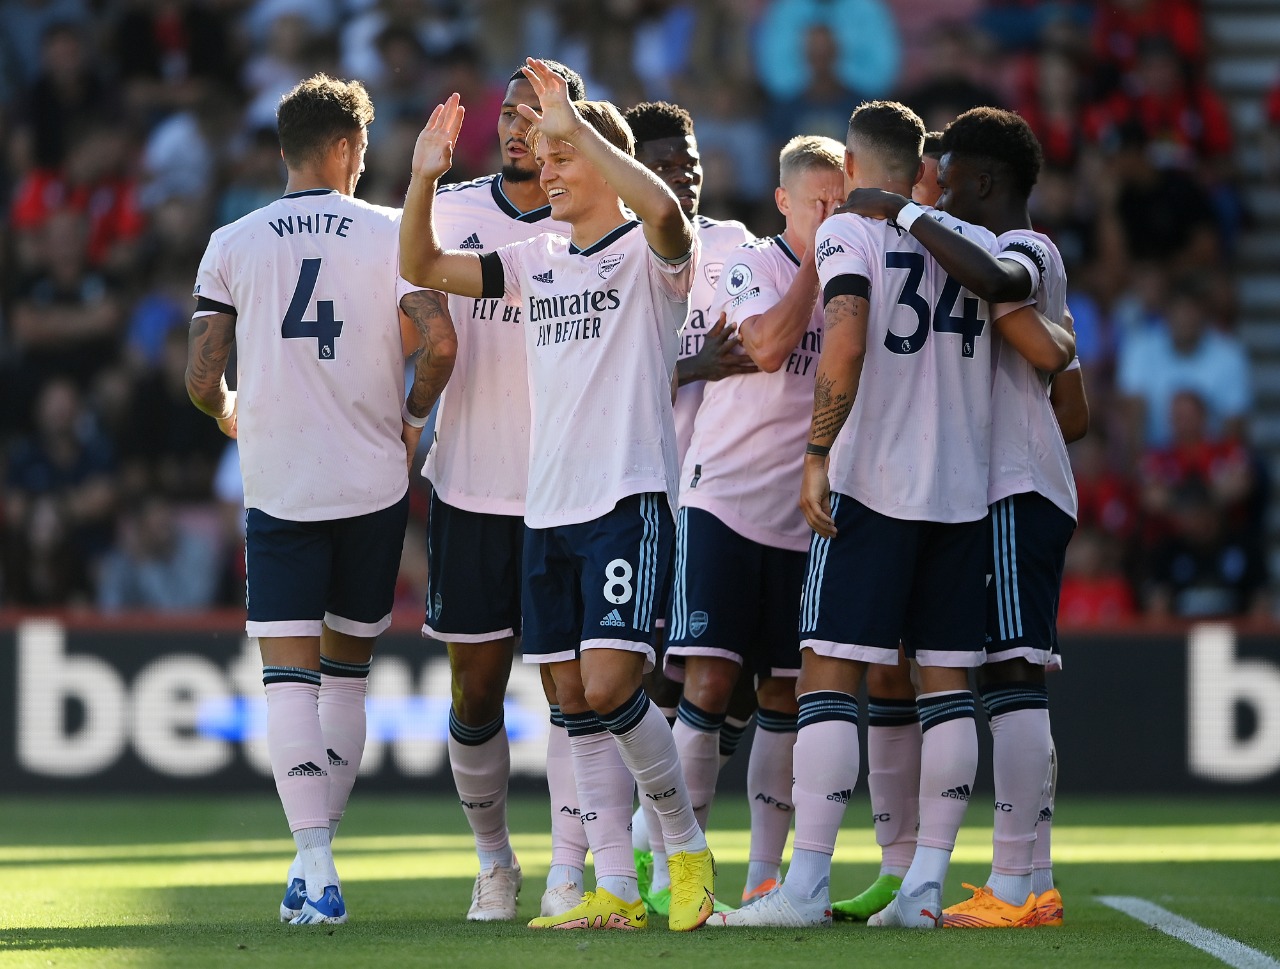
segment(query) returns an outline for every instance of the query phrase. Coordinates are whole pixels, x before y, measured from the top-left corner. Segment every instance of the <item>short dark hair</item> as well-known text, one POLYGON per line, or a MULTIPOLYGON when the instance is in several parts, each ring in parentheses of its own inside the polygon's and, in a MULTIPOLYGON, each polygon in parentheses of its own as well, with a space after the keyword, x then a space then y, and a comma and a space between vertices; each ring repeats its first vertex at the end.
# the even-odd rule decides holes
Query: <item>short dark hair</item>
POLYGON ((374 121, 374 109, 367 91, 359 80, 344 81, 319 73, 297 85, 282 97, 277 112, 277 127, 281 149, 287 168, 298 168, 315 161, 339 138, 351 136, 374 121))
MULTIPOLYGON (((616 106, 607 101, 578 100, 574 102, 574 106, 583 119, 607 141, 625 154, 635 157, 635 139, 627 122, 616 106)), ((532 151, 536 154, 541 136, 537 126, 533 126, 526 139, 532 151)))
POLYGON ((848 136, 850 142, 857 141, 877 155, 885 166, 896 174, 913 178, 919 169, 926 132, 924 123, 916 113, 904 104, 891 101, 872 101, 863 103, 856 108, 849 119, 848 136))
POLYGON ((656 102, 643 102, 627 109, 623 114, 633 133, 636 143, 640 144, 659 139, 693 137, 694 133, 693 119, 687 110, 676 104, 663 101, 656 102))
POLYGON ((926 133, 922 151, 922 155, 936 160, 940 159, 943 152, 941 148, 943 135, 941 131, 931 131, 926 133))
POLYGON ((980 161, 994 168, 1003 168, 1020 198, 1028 197, 1037 181, 1043 158, 1041 147, 1027 122, 1015 112, 984 105, 965 111, 947 126, 943 135, 943 153, 980 161))
MULTIPOLYGON (((584 80, 579 73, 556 60, 541 58, 548 68, 565 80, 569 101, 579 101, 586 98, 586 88, 584 80)), ((509 76, 508 83, 518 80, 529 81, 524 72, 524 63, 509 76)))

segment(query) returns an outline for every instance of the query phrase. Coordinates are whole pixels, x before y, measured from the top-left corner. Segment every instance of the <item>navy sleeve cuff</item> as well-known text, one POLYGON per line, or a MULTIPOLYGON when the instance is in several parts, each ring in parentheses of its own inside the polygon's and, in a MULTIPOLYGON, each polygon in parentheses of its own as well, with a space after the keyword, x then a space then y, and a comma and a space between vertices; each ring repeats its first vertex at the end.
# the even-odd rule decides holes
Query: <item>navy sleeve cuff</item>
POLYGON ((480 260, 482 275, 482 298, 500 299, 505 296, 505 276, 502 262, 496 251, 480 254, 480 260))
POLYGON ((824 307, 835 297, 844 295, 855 296, 869 300, 870 288, 870 283, 866 276, 854 274, 841 274, 828 281, 823 290, 823 303, 824 307))

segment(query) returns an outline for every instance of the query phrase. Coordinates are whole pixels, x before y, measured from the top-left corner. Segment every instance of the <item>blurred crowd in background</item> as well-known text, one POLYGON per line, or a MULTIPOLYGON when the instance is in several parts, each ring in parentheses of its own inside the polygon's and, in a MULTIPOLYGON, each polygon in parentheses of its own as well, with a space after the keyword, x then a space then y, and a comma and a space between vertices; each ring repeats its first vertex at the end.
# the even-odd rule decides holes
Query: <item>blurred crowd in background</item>
MULTIPOLYGON (((239 472, 235 448, 187 399, 183 379, 194 274, 210 232, 279 196, 285 180, 273 120, 282 93, 316 71, 364 80, 378 111, 359 195, 377 204, 401 204, 413 141, 432 106, 457 90, 468 110, 451 178, 465 179, 498 170, 496 122, 507 79, 526 54, 555 57, 583 73, 590 96, 627 104, 672 99, 692 111, 706 172, 702 213, 741 220, 761 236, 783 228, 773 202, 779 146, 796 133, 844 136, 850 110, 864 99, 895 97, 914 107, 934 131, 969 107, 990 103, 1019 110, 1040 137, 1046 161, 1032 201, 1034 225, 1054 238, 1067 263, 1072 311, 1093 414, 1092 432, 1072 449, 1081 507, 1062 595, 1062 625, 1111 623, 1139 616, 1220 616, 1271 613, 1266 566, 1267 468, 1247 443, 1251 400, 1248 359, 1237 335, 1233 254, 1249 218, 1234 161, 1238 147, 1226 107, 1207 83, 1204 14, 1197 0, 948 0, 295 0, 2 0, 0 7, 0 197, 5 215, 0 255, 0 607, 190 610, 244 603, 239 472)), ((425 484, 414 475, 415 506, 398 593, 405 609, 422 608, 425 484)), ((1272 133, 1280 133, 1280 78, 1269 106, 1272 133)), ((1280 134, 1267 157, 1280 169, 1280 134)))

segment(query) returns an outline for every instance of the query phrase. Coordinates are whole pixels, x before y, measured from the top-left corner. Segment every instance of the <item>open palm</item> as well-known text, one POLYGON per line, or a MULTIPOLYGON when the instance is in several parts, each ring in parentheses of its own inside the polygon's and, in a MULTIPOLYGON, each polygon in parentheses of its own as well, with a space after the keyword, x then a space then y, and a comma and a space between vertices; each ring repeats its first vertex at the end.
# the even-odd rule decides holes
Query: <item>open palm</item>
POLYGON ((412 157, 412 170, 415 174, 431 179, 437 179, 450 169, 454 150, 466 110, 460 105, 460 96, 455 92, 442 104, 436 106, 417 139, 412 157))
POLYGON ((583 122, 581 117, 570 101, 566 81, 542 61, 534 58, 527 58, 526 65, 522 70, 538 98, 540 110, 524 104, 517 105, 517 110, 536 127, 543 136, 566 141, 583 122))

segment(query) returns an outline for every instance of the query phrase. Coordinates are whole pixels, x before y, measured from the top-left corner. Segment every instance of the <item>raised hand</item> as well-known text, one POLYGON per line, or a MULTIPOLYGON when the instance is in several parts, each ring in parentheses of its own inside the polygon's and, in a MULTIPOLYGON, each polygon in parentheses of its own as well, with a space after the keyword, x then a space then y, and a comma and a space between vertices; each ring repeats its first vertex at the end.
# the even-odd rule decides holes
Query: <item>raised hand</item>
POLYGON ((436 106, 419 135, 414 149, 412 161, 412 172, 416 175, 435 181, 451 168, 453 152, 466 110, 460 105, 460 96, 455 92, 442 104, 436 106))
POLYGON ((538 98, 540 110, 524 104, 517 105, 517 111, 539 129, 540 135, 559 140, 569 140, 573 134, 584 122, 569 99, 567 82, 542 61, 534 58, 526 58, 526 65, 522 70, 538 98))

